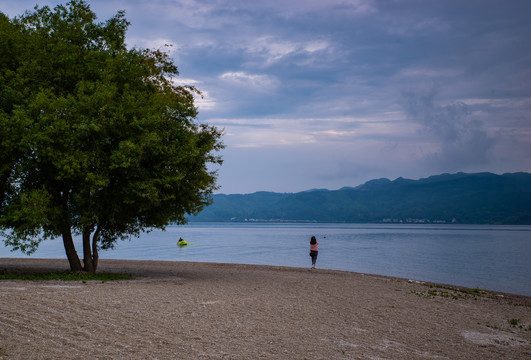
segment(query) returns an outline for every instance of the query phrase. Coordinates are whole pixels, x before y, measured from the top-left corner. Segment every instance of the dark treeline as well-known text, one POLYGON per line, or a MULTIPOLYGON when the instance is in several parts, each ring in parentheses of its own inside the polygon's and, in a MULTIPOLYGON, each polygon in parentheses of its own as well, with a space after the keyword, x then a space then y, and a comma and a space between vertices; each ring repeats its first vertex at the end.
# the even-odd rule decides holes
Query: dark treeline
POLYGON ((499 175, 488 173, 478 173, 472 174, 458 173, 437 175, 418 180, 399 178, 393 181, 386 179, 371 180, 357 187, 347 187, 337 190, 313 190, 296 193, 257 192, 252 194, 214 195, 214 202, 197 216, 190 218, 190 221, 224 222, 229 221, 298 221, 358 223, 369 222, 457 223, 480 224, 531 224, 531 173, 515 173, 499 175))

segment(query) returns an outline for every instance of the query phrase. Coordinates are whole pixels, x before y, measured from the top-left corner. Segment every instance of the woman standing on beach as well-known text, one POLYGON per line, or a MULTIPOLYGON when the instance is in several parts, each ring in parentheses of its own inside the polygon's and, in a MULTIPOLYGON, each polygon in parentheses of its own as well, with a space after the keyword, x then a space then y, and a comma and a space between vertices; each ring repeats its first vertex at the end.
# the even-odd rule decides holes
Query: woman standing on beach
POLYGON ((318 254, 318 246, 319 242, 317 242, 315 236, 312 236, 310 242, 310 254, 312 261, 312 269, 315 269, 315 265, 318 254))

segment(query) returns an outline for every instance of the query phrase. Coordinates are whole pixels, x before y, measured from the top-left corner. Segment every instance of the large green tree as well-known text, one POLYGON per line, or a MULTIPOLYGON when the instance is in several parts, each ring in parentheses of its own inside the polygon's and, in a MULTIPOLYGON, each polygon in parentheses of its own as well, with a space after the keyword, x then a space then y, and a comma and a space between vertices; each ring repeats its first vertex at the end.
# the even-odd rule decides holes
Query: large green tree
POLYGON ((211 194, 216 188, 216 173, 208 164, 222 164, 218 152, 223 148, 220 131, 214 127, 198 123, 194 97, 199 92, 193 87, 176 85, 173 78, 179 74, 167 53, 160 50, 126 49, 125 36, 128 24, 122 11, 105 22, 98 23, 87 2, 77 0, 53 8, 39 7, 11 20, 0 12, 0 226, 5 243, 30 255, 42 240, 62 237, 71 270, 97 271, 98 249, 112 248, 117 240, 137 236, 143 231, 163 227, 170 223, 185 224, 187 214, 196 214, 211 202, 211 194), (83 238, 83 267, 75 248, 73 239, 76 234, 83 238))

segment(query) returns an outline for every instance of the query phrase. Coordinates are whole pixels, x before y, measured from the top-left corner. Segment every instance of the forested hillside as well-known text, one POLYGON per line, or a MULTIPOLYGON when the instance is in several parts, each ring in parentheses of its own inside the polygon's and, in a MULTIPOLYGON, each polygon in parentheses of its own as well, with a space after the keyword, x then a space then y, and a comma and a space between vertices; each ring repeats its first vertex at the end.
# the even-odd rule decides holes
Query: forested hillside
POLYGON ((354 223, 367 222, 459 223, 482 224, 531 224, 531 173, 517 173, 498 175, 490 173, 480 173, 472 174, 458 173, 437 175, 418 180, 399 178, 393 181, 386 179, 371 180, 357 187, 347 187, 337 190, 316 190, 297 193, 282 193, 260 192, 249 194, 226 195, 220 194, 214 195, 214 203, 189 221, 223 222, 228 221, 277 221, 350 222, 354 223))

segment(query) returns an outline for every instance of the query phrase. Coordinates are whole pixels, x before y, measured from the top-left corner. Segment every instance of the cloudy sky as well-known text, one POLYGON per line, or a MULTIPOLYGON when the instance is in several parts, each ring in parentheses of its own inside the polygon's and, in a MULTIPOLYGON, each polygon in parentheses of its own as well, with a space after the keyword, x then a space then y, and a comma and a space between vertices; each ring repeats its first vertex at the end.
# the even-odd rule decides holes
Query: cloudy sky
MULTIPOLYGON (((172 43, 168 50, 180 70, 181 82, 194 85, 203 92, 203 99, 198 99, 199 120, 224 129, 224 164, 219 170, 220 193, 249 193, 257 191, 296 192, 316 188, 338 189, 344 186, 356 186, 370 179, 402 177, 416 179, 442 173, 490 171, 495 173, 531 171, 531 0, 149 0, 96 0, 89 3, 102 22, 123 9, 130 24, 126 43, 131 47, 156 48, 172 43)), ((37 4, 53 6, 64 1, 23 0, 0 0, 0 10, 12 18, 37 4)))

